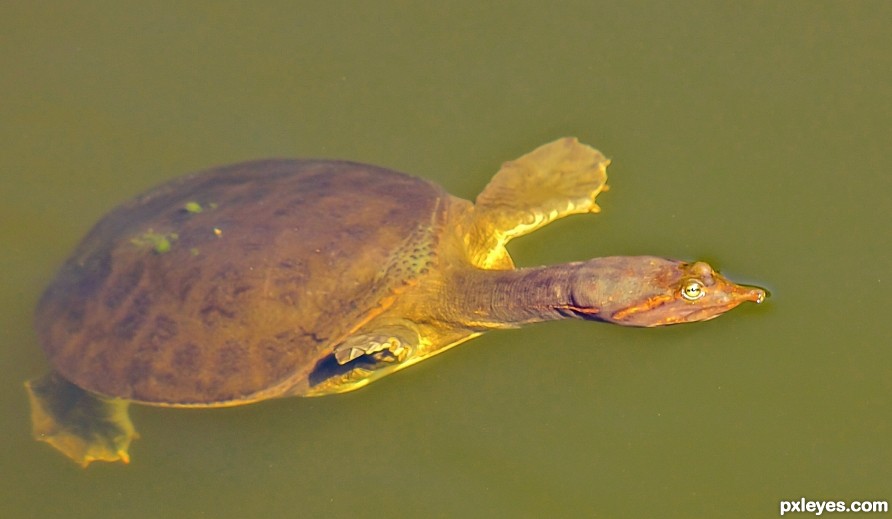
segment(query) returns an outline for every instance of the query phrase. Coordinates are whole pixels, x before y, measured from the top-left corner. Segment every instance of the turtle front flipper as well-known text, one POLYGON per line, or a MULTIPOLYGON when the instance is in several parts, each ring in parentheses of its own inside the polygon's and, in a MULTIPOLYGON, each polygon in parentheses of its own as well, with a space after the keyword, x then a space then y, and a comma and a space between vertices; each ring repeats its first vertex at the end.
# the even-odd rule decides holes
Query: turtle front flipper
POLYGON ((25 383, 31 405, 32 429, 35 439, 46 442, 76 462, 85 467, 94 461, 119 461, 129 463, 128 445, 138 436, 129 418, 128 411, 129 402, 124 400, 100 398, 74 385, 55 372, 51 372, 43 377, 25 383))
POLYGON ((403 320, 398 320, 385 324, 377 323, 348 337, 334 348, 332 355, 318 363, 310 377, 311 387, 306 396, 318 396, 355 390, 377 379, 413 363, 421 341, 419 330, 413 323, 403 320))
POLYGON ((477 198, 468 233, 468 251, 471 262, 479 268, 491 269, 509 268, 513 266, 504 246, 512 238, 529 233, 555 220, 574 214, 600 211, 595 199, 600 192, 607 189, 606 169, 610 162, 599 151, 580 143, 574 138, 563 138, 544 145, 513 161, 506 162, 477 198))
POLYGON ((351 336, 334 348, 334 354, 338 364, 343 365, 363 355, 371 356, 380 362, 401 362, 411 356, 418 342, 418 332, 412 328, 404 325, 381 326, 372 332, 351 336))

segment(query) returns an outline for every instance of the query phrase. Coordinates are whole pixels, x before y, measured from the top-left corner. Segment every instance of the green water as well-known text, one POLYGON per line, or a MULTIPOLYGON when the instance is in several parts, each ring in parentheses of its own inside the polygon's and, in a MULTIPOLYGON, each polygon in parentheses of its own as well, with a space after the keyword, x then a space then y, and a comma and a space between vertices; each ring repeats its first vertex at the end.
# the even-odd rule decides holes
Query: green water
POLYGON ((464 2, 204 3, 83 2, 0 6, 0 150, 0 342, 2 426, 0 502, 6 517, 745 517, 777 517, 780 500, 892 500, 892 336, 889 316, 892 110, 892 4, 885 2, 564 2, 515 2, 498 7, 464 2), (78 239, 102 213, 141 190, 179 174, 217 164, 270 156, 323 156, 372 162, 437 180, 457 195, 473 198, 501 163, 561 135, 575 135, 612 157, 610 187, 598 216, 569 218, 513 244, 516 261, 526 266, 614 254, 648 254, 713 260, 733 279, 766 285, 774 296, 705 324, 639 331, 582 322, 553 323, 485 336, 353 394, 210 411, 135 409, 132 416, 143 437, 134 444, 130 466, 96 464, 85 471, 29 436, 28 407, 21 383, 47 369, 29 321, 38 296, 78 239))

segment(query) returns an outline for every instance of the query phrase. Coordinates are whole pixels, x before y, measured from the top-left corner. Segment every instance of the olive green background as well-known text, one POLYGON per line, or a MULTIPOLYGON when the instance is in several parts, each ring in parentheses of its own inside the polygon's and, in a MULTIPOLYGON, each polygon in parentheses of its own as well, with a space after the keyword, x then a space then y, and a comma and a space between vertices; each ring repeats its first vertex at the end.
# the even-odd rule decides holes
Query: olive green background
POLYGON ((892 4, 885 2, 431 2, 85 2, 22 2, 0 7, 0 228, 1 506, 5 517, 734 517, 777 517, 780 500, 892 500, 892 339, 889 302, 892 169, 892 4), (472 199, 504 161, 562 135, 575 135, 614 159, 601 215, 569 218, 512 245, 518 264, 531 265, 617 254, 651 254, 713 261, 732 279, 766 285, 773 297, 707 323, 651 330, 564 321, 488 335, 352 394, 320 399, 289 399, 224 410, 133 409, 140 433, 130 466, 97 464, 84 470, 30 437, 23 381, 47 369, 31 326, 32 307, 57 268, 97 217, 128 197, 179 174, 223 163, 270 156, 334 157, 375 163, 434 179, 458 195, 472 199))

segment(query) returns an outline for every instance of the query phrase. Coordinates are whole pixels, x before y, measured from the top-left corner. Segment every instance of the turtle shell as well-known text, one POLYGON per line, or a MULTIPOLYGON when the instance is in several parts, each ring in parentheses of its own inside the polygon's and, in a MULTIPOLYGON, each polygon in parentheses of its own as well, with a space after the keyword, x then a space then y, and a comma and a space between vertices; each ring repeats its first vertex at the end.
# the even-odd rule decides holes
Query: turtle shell
POLYGON ((95 225, 57 274, 37 305, 36 324, 41 343, 54 369, 77 386, 102 395, 158 405, 189 406, 231 405, 305 391, 315 367, 330 357, 332 347, 355 329, 384 295, 375 276, 408 236, 418 232, 420 222, 428 222, 446 192, 429 182, 381 168, 351 162, 270 160, 245 163, 198 173, 166 183, 111 211, 95 225))

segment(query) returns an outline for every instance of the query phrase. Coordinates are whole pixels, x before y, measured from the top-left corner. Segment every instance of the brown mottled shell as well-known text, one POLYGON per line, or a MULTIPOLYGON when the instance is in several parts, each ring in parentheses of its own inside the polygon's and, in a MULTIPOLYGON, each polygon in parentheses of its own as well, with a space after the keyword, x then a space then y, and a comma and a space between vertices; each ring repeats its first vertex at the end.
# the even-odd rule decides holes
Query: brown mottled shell
POLYGON ((231 405, 279 395, 292 382, 304 384, 315 366, 370 312, 375 300, 375 276, 401 243, 431 217, 445 192, 432 183, 381 168, 348 162, 274 160, 253 162, 201 172, 169 182, 113 210, 100 220, 68 259, 40 301, 35 319, 40 339, 54 369, 80 387, 107 396, 161 405, 231 405))

